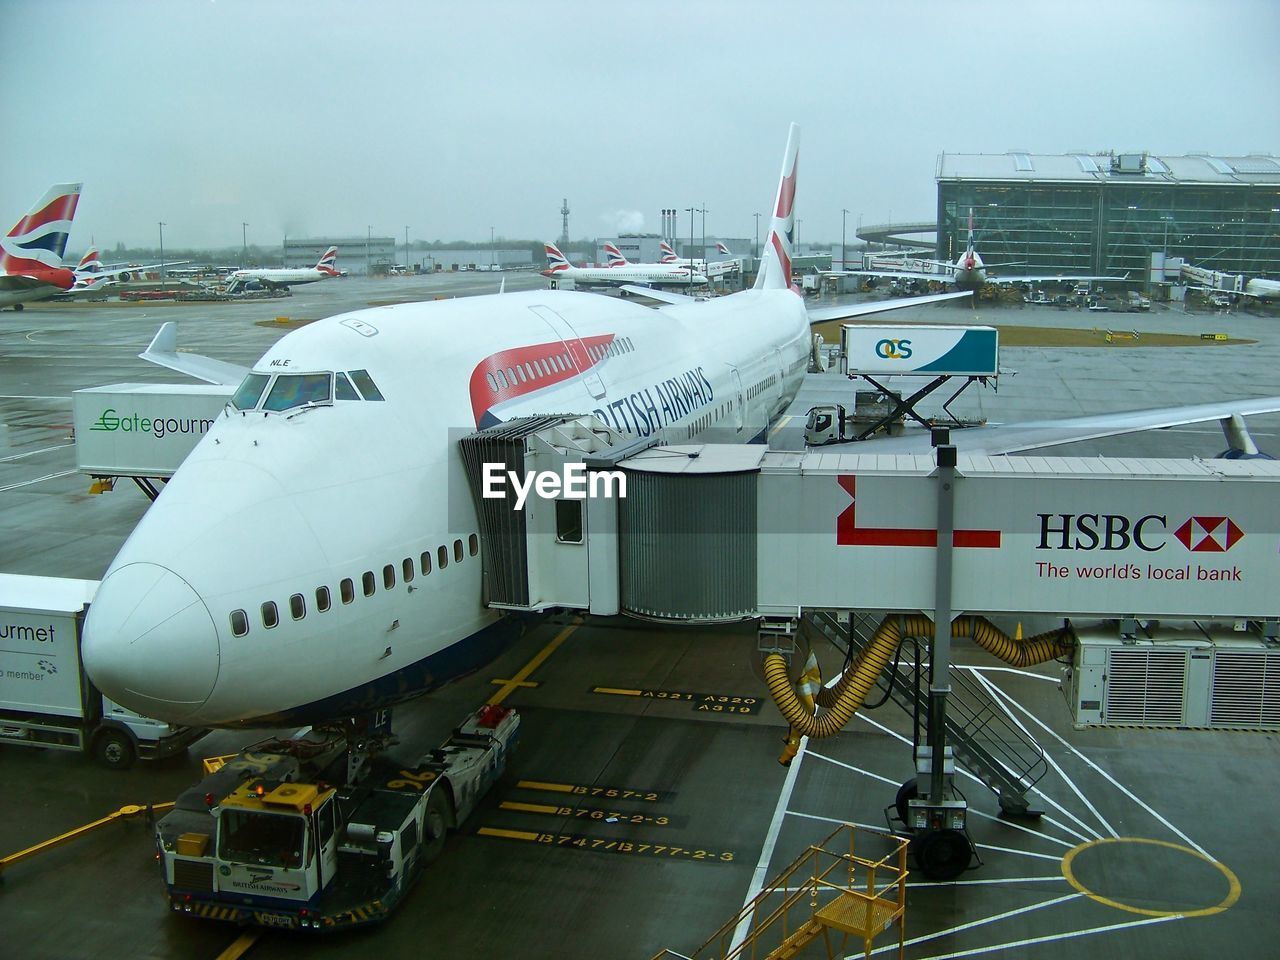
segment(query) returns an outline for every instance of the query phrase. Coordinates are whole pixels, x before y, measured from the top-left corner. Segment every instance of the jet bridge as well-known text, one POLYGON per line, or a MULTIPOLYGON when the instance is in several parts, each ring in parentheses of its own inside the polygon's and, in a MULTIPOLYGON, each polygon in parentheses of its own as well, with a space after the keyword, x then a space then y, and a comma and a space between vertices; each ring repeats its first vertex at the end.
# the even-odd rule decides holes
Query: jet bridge
MULTIPOLYGON (((1117 643, 1129 642, 1141 623, 1171 618, 1234 622, 1240 629, 1242 655, 1230 663, 1232 682, 1276 694, 1273 648, 1280 646, 1280 462, 1261 460, 1179 460, 961 456, 945 442, 927 456, 772 451, 762 446, 689 443, 666 446, 623 438, 593 417, 536 417, 517 420, 462 438, 463 455, 479 515, 489 605, 531 611, 566 608, 674 623, 757 621, 769 691, 791 726, 791 750, 803 735, 828 736, 847 722, 877 682, 917 719, 916 779, 905 782, 895 804, 899 819, 923 841, 916 858, 931 879, 951 879, 969 865, 972 849, 965 828, 966 803, 951 784, 958 760, 992 788, 1007 813, 1029 815, 1027 793, 1044 770, 1038 745, 1023 733, 991 734, 992 711, 954 684, 949 668, 951 636, 967 636, 1002 659, 1023 666, 1070 654, 1078 675, 1099 659, 1068 625, 1024 641, 1004 635, 981 615, 1037 614, 1116 622, 1117 643), (781 654, 793 652, 803 623, 847 646, 849 666, 834 688, 818 690, 803 707, 781 654), (591 496, 584 490, 527 496, 483 487, 486 462, 529 486, 536 476, 615 477, 612 495, 591 496), (894 651, 909 641, 922 647, 915 677, 899 675, 894 651), (873 611, 885 614, 877 630, 841 628, 873 611)), ((1077 717, 1098 696, 1090 691, 1078 697, 1077 717)), ((1259 708, 1263 727, 1275 712, 1259 708)))
MULTIPOLYGON (((760 446, 692 443, 663 446, 626 439, 592 416, 517 419, 461 440, 480 519, 490 603, 530 611, 561 607, 673 622, 715 622, 797 617, 805 610, 932 610, 936 608, 938 473, 935 456, 775 451, 760 446), (482 496, 481 467, 487 460, 518 474, 559 473, 577 464, 586 476, 621 474, 626 496, 539 496, 531 492, 519 511, 509 484, 498 499, 482 496)), ((955 458, 952 608, 977 615, 1041 613, 1086 618, 1181 618, 1273 621, 1280 616, 1280 512, 1280 461, 961 456, 955 458)))

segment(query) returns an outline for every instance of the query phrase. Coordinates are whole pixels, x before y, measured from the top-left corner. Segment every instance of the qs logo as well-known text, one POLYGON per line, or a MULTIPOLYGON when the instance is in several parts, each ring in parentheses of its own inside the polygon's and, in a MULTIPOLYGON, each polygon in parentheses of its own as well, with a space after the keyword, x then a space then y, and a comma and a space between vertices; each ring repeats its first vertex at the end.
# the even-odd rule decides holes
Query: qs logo
POLYGON ((886 359, 906 359, 912 356, 911 340, 907 339, 883 339, 876 343, 875 350, 877 356, 886 359))

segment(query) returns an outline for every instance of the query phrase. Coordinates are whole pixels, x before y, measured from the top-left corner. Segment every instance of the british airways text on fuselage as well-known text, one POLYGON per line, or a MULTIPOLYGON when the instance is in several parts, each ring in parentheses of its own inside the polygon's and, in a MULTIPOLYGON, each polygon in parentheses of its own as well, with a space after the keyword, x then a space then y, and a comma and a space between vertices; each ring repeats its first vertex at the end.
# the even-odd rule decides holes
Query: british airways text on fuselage
POLYGON ((714 390, 702 367, 698 366, 675 377, 663 380, 593 410, 593 414, 623 433, 646 437, 710 405, 714 400, 714 390))

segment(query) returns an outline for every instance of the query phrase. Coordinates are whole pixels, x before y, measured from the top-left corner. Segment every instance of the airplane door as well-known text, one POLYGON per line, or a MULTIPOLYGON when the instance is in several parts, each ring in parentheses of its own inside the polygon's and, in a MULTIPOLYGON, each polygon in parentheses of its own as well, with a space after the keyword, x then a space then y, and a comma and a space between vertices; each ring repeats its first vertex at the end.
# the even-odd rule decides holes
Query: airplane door
POLYGON ((332 797, 315 812, 315 832, 318 851, 319 889, 323 890, 336 874, 338 835, 336 820, 337 801, 332 797))
POLYGON ((606 394, 605 386, 591 359, 587 354, 578 334, 568 322, 551 308, 543 306, 530 306, 529 309, 546 322, 565 345, 573 363, 591 396, 598 400, 604 398, 606 394))
POLYGON ((736 399, 733 420, 736 431, 741 432, 745 425, 746 412, 745 407, 745 397, 739 372, 736 366, 729 364, 732 384, 736 399))

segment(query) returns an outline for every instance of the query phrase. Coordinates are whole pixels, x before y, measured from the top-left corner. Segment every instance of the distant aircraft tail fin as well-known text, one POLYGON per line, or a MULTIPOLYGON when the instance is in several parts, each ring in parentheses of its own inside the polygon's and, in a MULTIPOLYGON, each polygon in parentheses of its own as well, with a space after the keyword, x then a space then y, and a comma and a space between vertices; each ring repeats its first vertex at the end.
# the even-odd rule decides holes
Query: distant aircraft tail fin
POLYGON ((562 252, 553 243, 545 242, 544 247, 548 266, 544 273, 548 274, 568 270, 571 265, 562 252))
POLYGON ((728 256, 732 256, 731 252, 723 242, 724 241, 717 241, 715 246, 718 253, 728 256))
POLYGON ((970 206, 968 216, 968 228, 966 246, 964 257, 965 265, 967 269, 973 269, 975 265, 974 217, 973 208, 970 206))
POLYGON ((606 242, 603 246, 608 267, 617 267, 629 265, 629 262, 616 246, 612 243, 606 242))
POLYGON ((62 261, 81 189, 82 183, 68 183, 53 185, 28 212, 0 241, 0 270, 11 273, 30 272, 62 267, 62 261))
POLYGON ((666 240, 662 240, 659 245, 661 254, 660 263, 671 263, 678 262, 678 258, 672 246, 666 240))
POLYGON ((791 261, 795 228, 795 216, 794 199, 796 184, 798 147, 800 136, 799 124, 791 123, 773 213, 757 276, 754 285, 754 289, 787 289, 791 287, 791 261))
POLYGON ((81 259, 75 271, 77 275, 89 275, 103 272, 103 267, 98 249, 91 246, 85 253, 81 259))
POLYGON ((329 246, 316 264, 316 269, 331 276, 338 276, 339 272, 336 266, 337 252, 337 246, 329 246))

